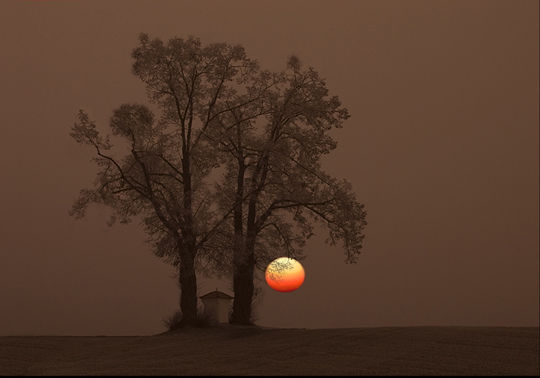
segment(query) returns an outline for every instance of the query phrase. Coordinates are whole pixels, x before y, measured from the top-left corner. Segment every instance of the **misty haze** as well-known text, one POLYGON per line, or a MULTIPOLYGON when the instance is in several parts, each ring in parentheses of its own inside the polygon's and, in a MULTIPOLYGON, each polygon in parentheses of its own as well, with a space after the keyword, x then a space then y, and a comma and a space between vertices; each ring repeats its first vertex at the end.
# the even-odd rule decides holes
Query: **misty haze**
POLYGON ((388 1, 179 1, 7 1, 0 4, 2 131, 1 168, 0 375, 251 375, 413 375, 539 375, 539 149, 538 2, 530 0, 388 1))

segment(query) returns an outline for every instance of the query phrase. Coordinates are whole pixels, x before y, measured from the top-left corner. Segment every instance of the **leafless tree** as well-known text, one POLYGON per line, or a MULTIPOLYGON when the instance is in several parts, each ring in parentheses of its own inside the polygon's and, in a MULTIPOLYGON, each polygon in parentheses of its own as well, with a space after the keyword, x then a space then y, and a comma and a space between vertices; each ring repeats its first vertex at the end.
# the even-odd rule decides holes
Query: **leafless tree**
MULTIPOLYGON (((329 96, 325 82, 313 68, 303 68, 296 57, 291 57, 285 70, 279 73, 262 72, 249 77, 248 93, 264 89, 263 100, 246 106, 237 106, 229 112, 221 114, 215 120, 221 125, 204 134, 225 154, 226 173, 219 189, 219 203, 222 209, 233 207, 233 218, 214 241, 217 249, 224 245, 221 256, 227 256, 227 249, 232 248, 233 284, 235 294, 231 323, 251 324, 255 268, 264 269, 271 260, 279 256, 302 257, 302 248, 313 233, 314 222, 319 221, 329 230, 327 242, 334 243, 342 241, 346 255, 346 262, 355 262, 362 245, 366 214, 364 206, 357 201, 349 183, 332 177, 321 169, 321 157, 336 148, 336 143, 329 133, 332 129, 340 128, 349 115, 336 96, 329 96)), ((230 98, 231 103, 245 104, 245 98, 230 98)))
MULTIPOLYGON (((149 100, 157 107, 159 114, 157 118, 147 106, 135 104, 123 104, 114 112, 109 125, 113 134, 127 143, 127 153, 123 153, 123 145, 112 146, 111 137, 101 135, 95 124, 84 111, 80 112, 71 134, 78 143, 91 146, 94 151, 94 160, 99 169, 93 188, 82 190, 70 213, 81 218, 91 203, 102 203, 114 209, 111 224, 116 219, 127 223, 134 217, 141 217, 156 255, 167 259, 178 267, 181 292, 180 305, 184 324, 194 323, 197 315, 197 290, 195 266, 197 259, 211 258, 204 255, 205 246, 234 209, 225 210, 213 205, 212 192, 207 179, 213 169, 219 165, 219 155, 204 135, 217 125, 216 118, 246 104, 229 102, 230 97, 238 98, 245 78, 257 69, 256 63, 247 58, 243 48, 222 43, 203 46, 198 39, 191 37, 187 39, 174 38, 165 43, 157 38, 152 40, 145 34, 141 34, 138 47, 133 50, 133 73, 145 83, 149 100)), ((243 97, 246 103, 256 102, 258 94, 251 93, 243 97)))
POLYGON ((90 203, 102 203, 114 209, 112 219, 127 222, 137 216, 142 218, 155 252, 178 267, 181 292, 180 305, 184 323, 194 323, 197 315, 197 288, 195 267, 204 264, 215 271, 232 267, 235 297, 231 322, 241 324, 251 324, 255 268, 264 269, 270 260, 283 255, 300 258, 306 241, 312 236, 315 222, 320 221, 329 231, 328 243, 343 241, 347 262, 355 262, 362 247, 366 213, 363 205, 357 201, 349 183, 332 177, 321 169, 321 158, 337 147, 329 132, 340 127, 350 115, 336 96, 329 96, 325 82, 313 68, 304 68, 296 57, 291 57, 284 71, 277 73, 261 70, 253 60, 248 59, 242 47, 223 44, 202 45, 197 38, 174 38, 165 43, 142 34, 138 47, 133 50, 133 71, 146 85, 148 97, 158 110, 159 118, 145 105, 123 104, 115 111, 110 122, 111 133, 127 142, 127 154, 121 157, 108 136, 102 136, 87 114, 81 111, 71 133, 77 142, 92 146, 99 171, 93 188, 82 190, 71 211, 76 217, 82 217, 90 203), (222 179, 213 185, 209 179, 219 167, 224 173, 222 179))

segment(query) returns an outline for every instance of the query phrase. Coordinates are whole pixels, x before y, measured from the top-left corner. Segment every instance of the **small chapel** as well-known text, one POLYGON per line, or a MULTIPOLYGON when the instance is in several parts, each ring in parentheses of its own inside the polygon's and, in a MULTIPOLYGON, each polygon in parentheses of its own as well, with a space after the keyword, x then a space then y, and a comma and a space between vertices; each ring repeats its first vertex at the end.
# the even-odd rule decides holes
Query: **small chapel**
POLYGON ((231 302, 234 297, 220 291, 216 290, 208 293, 200 297, 203 303, 204 307, 204 313, 209 319, 211 323, 229 323, 229 314, 231 310, 231 302))

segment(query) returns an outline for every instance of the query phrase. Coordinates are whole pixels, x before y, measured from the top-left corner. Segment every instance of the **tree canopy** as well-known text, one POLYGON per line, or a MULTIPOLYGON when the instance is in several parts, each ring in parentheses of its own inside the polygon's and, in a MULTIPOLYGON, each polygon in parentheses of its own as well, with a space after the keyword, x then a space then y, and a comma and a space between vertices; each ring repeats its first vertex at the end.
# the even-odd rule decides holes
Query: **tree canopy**
POLYGON ((262 70, 255 61, 248 58, 242 47, 219 43, 203 46, 198 38, 174 38, 165 43, 141 33, 138 46, 133 51, 133 73, 145 84, 148 98, 156 112, 142 104, 122 104, 114 111, 109 123, 112 135, 102 135, 87 113, 80 111, 71 134, 78 143, 92 147, 98 171, 93 187, 81 191, 71 210, 73 216, 82 217, 90 203, 101 203, 113 209, 111 224, 116 220, 125 223, 136 217, 141 219, 155 254, 178 267, 183 318, 186 323, 195 322, 197 301, 195 268, 204 262, 215 270, 232 270, 235 294, 232 322, 250 323, 255 268, 264 269, 270 260, 278 256, 302 257, 302 249, 318 222, 327 228, 329 243, 343 242, 347 262, 355 262, 361 250, 366 213, 363 205, 357 201, 350 182, 332 177, 321 168, 321 159, 337 147, 330 130, 342 127, 350 115, 337 96, 330 96, 326 83, 312 67, 304 68, 296 57, 291 57, 282 72, 262 70), (115 145, 113 137, 121 141, 115 145))

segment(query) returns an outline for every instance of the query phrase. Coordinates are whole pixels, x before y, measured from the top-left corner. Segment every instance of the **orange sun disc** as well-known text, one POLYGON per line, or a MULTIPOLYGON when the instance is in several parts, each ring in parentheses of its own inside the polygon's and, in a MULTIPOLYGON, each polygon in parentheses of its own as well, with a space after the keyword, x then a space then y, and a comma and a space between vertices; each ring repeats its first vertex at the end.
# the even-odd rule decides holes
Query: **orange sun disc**
POLYGON ((280 292, 290 292, 296 290, 303 284, 305 277, 305 272, 301 264, 295 259, 285 257, 281 257, 271 262, 267 267, 265 275, 266 281, 271 288, 280 292))

